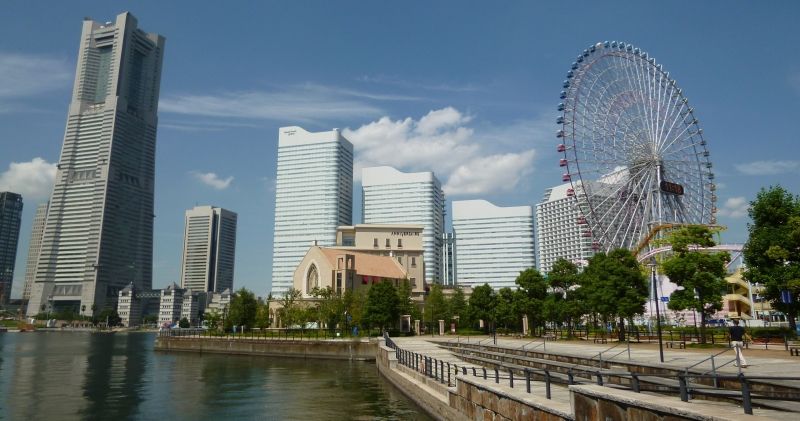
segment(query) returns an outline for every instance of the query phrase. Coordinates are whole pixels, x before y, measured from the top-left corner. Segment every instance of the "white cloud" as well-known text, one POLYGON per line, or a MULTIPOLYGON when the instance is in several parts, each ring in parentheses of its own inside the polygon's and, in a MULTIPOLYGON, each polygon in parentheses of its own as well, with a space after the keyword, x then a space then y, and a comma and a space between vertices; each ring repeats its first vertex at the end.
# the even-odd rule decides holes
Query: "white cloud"
POLYGON ((44 200, 48 199, 52 191, 57 169, 56 164, 49 163, 41 158, 38 157, 28 162, 12 162, 7 170, 0 175, 0 191, 11 191, 23 195, 23 200, 28 199, 36 201, 44 200))
POLYGON ((217 174, 212 172, 207 173, 195 172, 190 173, 198 180, 203 183, 215 189, 219 190, 223 190, 228 188, 231 184, 235 177, 231 176, 224 179, 220 178, 217 174))
MULTIPOLYGON (((322 87, 318 85, 303 85, 288 88, 281 91, 250 91, 228 92, 216 94, 202 94, 168 95, 161 99, 159 106, 160 112, 186 115, 221 118, 260 119, 308 123, 324 120, 339 120, 349 118, 381 115, 382 109, 362 100, 370 96, 365 93, 322 87)), ((389 96, 382 99, 391 99, 389 96)))
POLYGON ((800 161, 794 160, 776 160, 774 161, 757 161, 735 165, 736 169, 742 173, 748 175, 776 175, 780 174, 800 172, 800 161))
MULTIPOLYGON (((434 171, 439 179, 444 182, 447 194, 477 194, 514 189, 522 176, 530 173, 534 153, 532 149, 520 152, 496 151, 497 145, 484 141, 482 136, 478 136, 473 128, 466 126, 473 118, 451 107, 431 111, 418 120, 407 118, 398 121, 384 117, 355 129, 345 128, 342 134, 354 144, 357 156, 354 171, 355 178, 360 180, 362 167, 389 165, 404 171, 434 171)), ((486 138, 491 139, 496 135, 487 132, 486 138)))
POLYGON ((445 192, 452 195, 475 194, 487 193, 496 190, 509 190, 518 184, 521 179, 530 175, 533 169, 531 165, 535 153, 533 149, 519 153, 511 153, 475 158, 466 163, 461 165, 453 171, 444 187, 445 192))
POLYGON ((718 215, 733 218, 741 218, 747 215, 749 204, 745 198, 746 197, 733 197, 727 199, 722 207, 718 211, 718 215))
POLYGON ((61 88, 69 87, 69 83, 72 78, 71 66, 67 61, 44 56, 0 52, 0 103, 0 111, 9 111, 15 108, 2 103, 14 98, 30 97, 61 88))

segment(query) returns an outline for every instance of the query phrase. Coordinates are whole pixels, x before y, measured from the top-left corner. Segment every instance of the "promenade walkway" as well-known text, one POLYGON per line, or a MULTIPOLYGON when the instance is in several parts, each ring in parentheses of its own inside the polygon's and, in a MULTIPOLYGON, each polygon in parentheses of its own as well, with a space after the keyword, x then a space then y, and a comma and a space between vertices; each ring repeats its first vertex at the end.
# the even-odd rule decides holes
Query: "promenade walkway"
MULTIPOLYGON (((630 344, 630 354, 626 343, 595 344, 584 341, 549 341, 543 345, 541 339, 535 340, 498 337, 496 346, 491 337, 417 336, 418 337, 393 338, 396 344, 403 349, 429 356, 458 366, 477 367, 480 373, 483 367, 461 361, 459 356, 439 346, 455 342, 465 342, 518 350, 523 348, 547 353, 597 359, 600 352, 606 351, 603 361, 620 362, 648 365, 662 365, 659 361, 659 350, 657 344, 630 344)), ((773 350, 744 350, 749 367, 741 369, 746 376, 761 376, 800 377, 800 358, 791 356, 787 351, 780 348, 773 350)), ((664 366, 680 370, 694 365, 694 370, 711 371, 709 356, 725 350, 721 348, 699 349, 680 349, 664 348, 664 366)), ((691 404, 727 419, 738 419, 742 414, 742 409, 734 404, 699 400, 692 400, 691 404)), ((559 405, 570 405, 570 392, 565 386, 552 385, 552 400, 559 405)), ((753 413, 757 416, 778 419, 786 418, 786 412, 756 408, 753 413)), ((735 358, 732 350, 715 357, 715 364, 719 366, 735 358)), ((720 374, 738 374, 739 369, 730 363, 717 370, 720 374)), ((501 379, 501 387, 509 393, 525 394, 524 388, 508 388, 501 379)), ((668 402, 679 398, 649 393, 656 399, 668 402)), ((532 382, 532 389, 542 391, 543 382, 532 382)), ((786 381, 788 385, 800 387, 800 381, 786 381)), ((491 370, 487 383, 494 383, 491 370)))

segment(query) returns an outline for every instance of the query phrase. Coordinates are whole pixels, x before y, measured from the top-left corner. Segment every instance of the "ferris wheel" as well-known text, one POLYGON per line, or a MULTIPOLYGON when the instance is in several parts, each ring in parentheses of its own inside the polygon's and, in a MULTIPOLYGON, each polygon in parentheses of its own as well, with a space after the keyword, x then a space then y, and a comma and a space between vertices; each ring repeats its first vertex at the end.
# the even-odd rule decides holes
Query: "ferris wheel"
POLYGON ((715 224, 716 202, 714 176, 707 146, 694 111, 675 82, 651 56, 630 44, 606 41, 592 46, 579 55, 567 74, 560 97, 557 138, 561 141, 557 149, 563 155, 558 164, 565 170, 561 180, 572 184, 566 193, 574 198, 579 215, 576 222, 581 226, 581 236, 590 237, 593 249, 606 251, 618 247, 633 249, 663 224, 715 224))

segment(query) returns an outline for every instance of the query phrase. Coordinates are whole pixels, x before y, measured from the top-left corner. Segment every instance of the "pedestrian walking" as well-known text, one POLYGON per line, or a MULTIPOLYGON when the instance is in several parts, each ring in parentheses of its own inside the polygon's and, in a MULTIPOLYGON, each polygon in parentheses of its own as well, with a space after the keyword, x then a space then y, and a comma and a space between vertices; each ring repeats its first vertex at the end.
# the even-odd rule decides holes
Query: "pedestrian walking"
POLYGON ((739 326, 739 320, 733 319, 733 325, 729 329, 729 334, 731 343, 735 350, 736 356, 736 361, 735 365, 740 366, 744 368, 748 367, 744 356, 742 352, 742 348, 744 344, 745 333, 745 329, 741 326, 739 326))

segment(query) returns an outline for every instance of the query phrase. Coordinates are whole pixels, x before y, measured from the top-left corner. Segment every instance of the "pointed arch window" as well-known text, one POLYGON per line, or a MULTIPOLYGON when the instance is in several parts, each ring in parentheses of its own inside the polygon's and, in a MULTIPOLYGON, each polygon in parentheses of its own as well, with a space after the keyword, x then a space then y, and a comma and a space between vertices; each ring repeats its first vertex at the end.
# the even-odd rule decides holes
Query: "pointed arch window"
POLYGON ((312 264, 308 271, 306 279, 306 292, 309 293, 315 288, 319 286, 319 275, 318 270, 315 264, 312 264))

